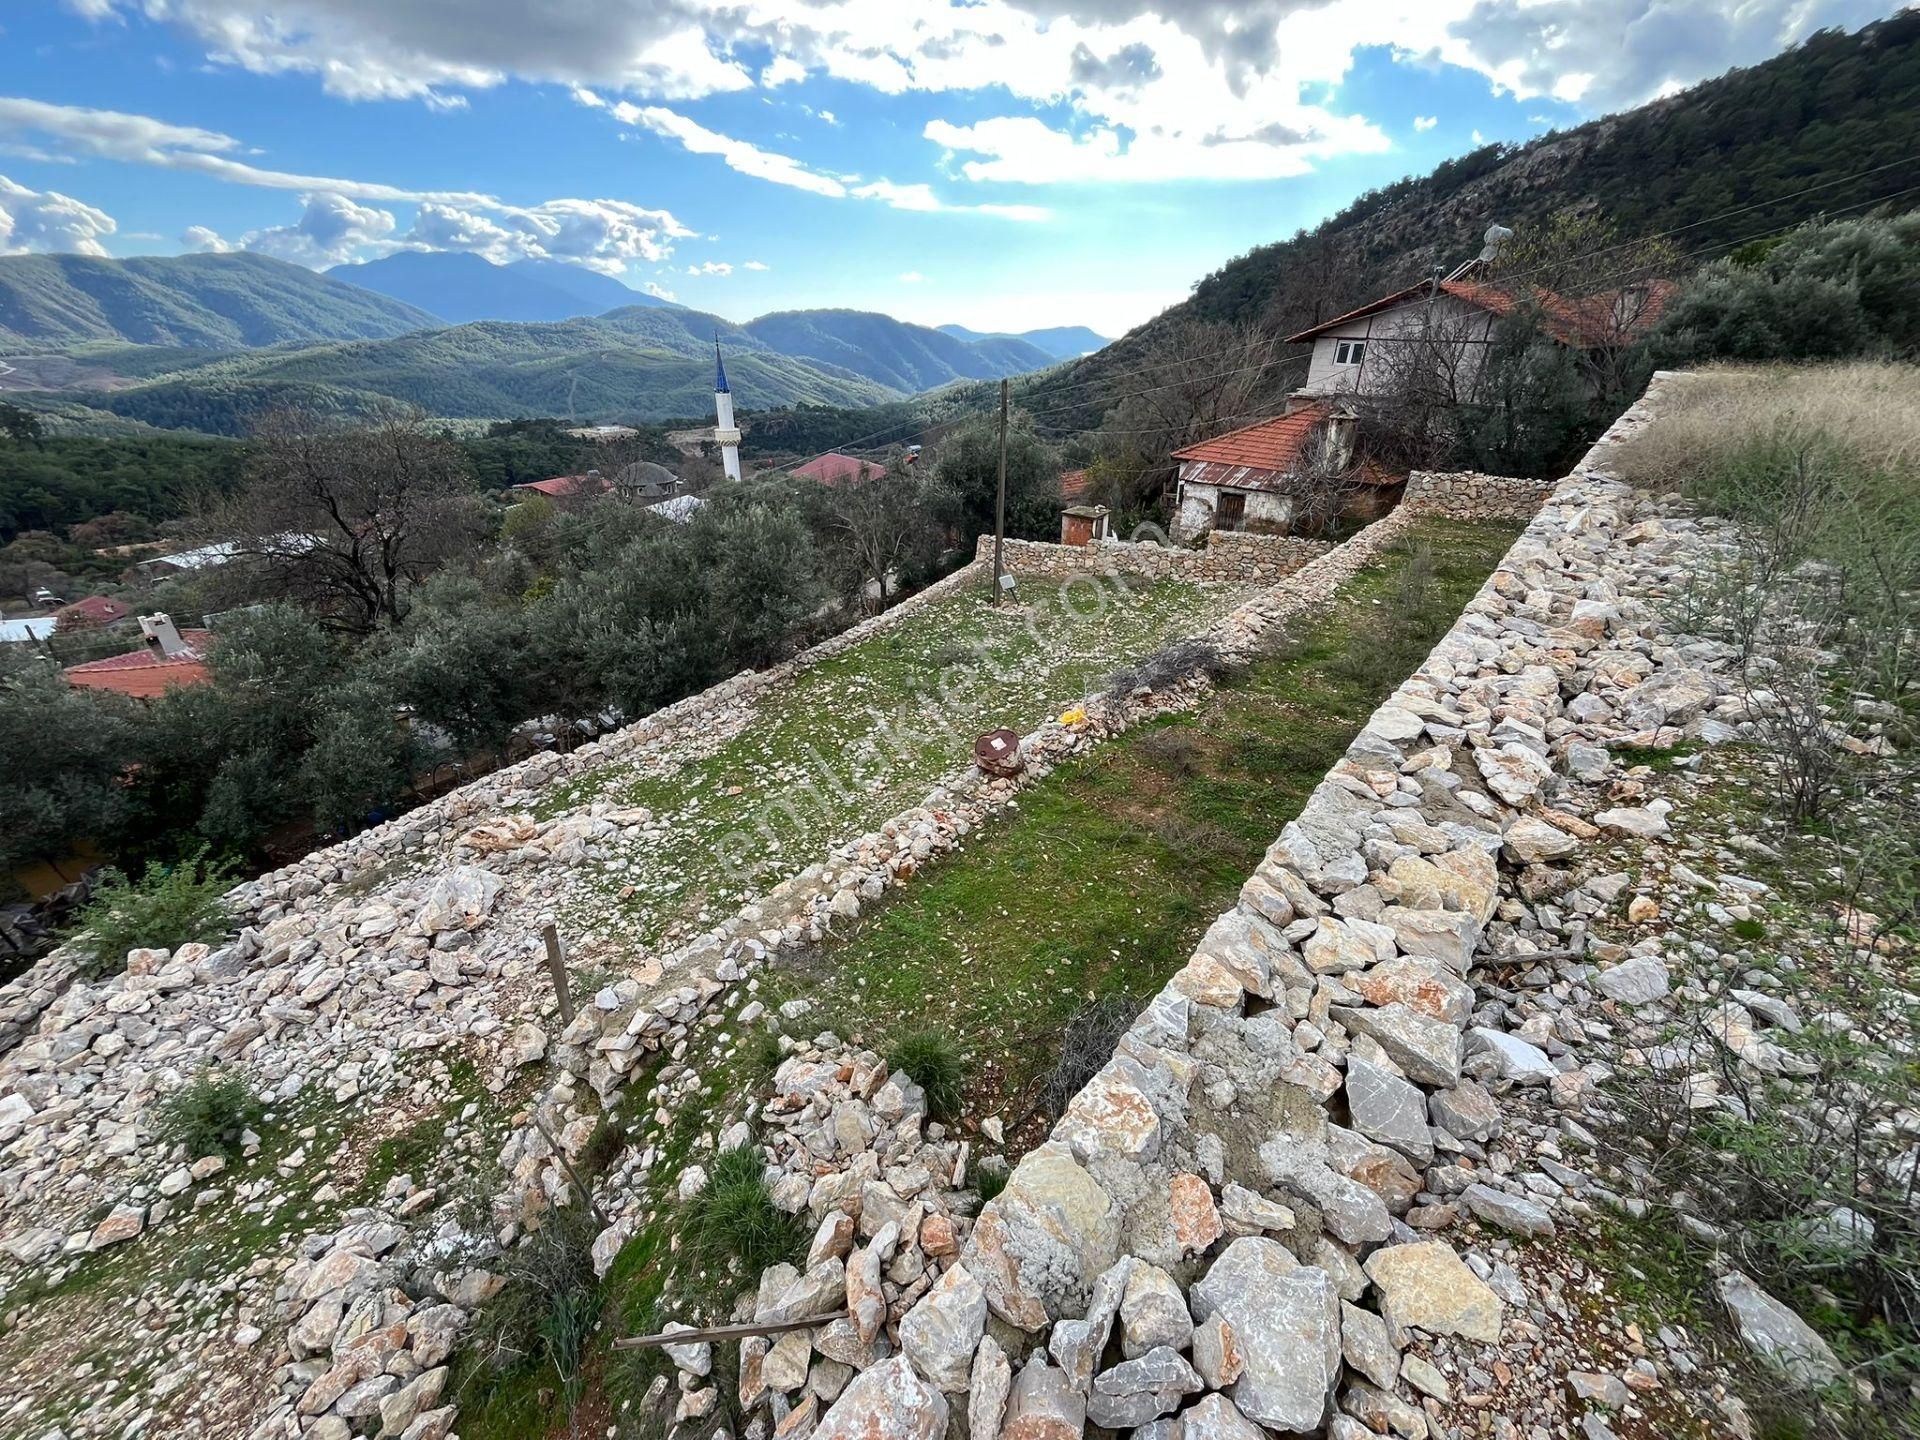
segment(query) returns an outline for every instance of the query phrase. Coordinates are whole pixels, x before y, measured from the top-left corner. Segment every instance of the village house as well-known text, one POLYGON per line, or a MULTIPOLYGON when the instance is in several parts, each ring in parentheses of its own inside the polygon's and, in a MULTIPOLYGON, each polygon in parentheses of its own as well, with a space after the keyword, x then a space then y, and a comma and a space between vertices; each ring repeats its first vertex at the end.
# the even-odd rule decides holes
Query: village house
POLYGON ((830 487, 860 482, 883 475, 886 467, 871 462, 835 452, 820 456, 790 471, 794 476, 815 480, 830 487))
POLYGON ((172 688, 202 683, 211 679, 205 660, 213 639, 212 632, 202 629, 179 630, 169 615, 161 613, 138 617, 144 639, 142 647, 123 654, 64 667, 64 675, 75 688, 108 690, 140 699, 154 699, 172 688))
POLYGON ((112 627, 128 619, 132 613, 130 607, 123 602, 95 594, 69 604, 54 612, 58 630, 65 632, 87 629, 103 629, 112 627))
POLYGON ((1324 489, 1337 486, 1339 514, 1366 520, 1392 509, 1407 478, 1385 473, 1366 463, 1353 465, 1354 414, 1334 400, 1290 400, 1286 413, 1173 452, 1179 466, 1172 533, 1176 539, 1190 539, 1213 530, 1289 534, 1336 517, 1316 511, 1325 503, 1324 489))

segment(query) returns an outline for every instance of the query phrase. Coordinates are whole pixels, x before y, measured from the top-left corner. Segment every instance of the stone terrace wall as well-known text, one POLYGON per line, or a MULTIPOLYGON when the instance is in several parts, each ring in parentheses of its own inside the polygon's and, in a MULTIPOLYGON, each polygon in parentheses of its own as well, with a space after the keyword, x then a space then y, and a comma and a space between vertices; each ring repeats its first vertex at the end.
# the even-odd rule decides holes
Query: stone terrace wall
POLYGON ((1414 472, 1410 477, 1401 505, 1422 513, 1441 513, 1463 519, 1527 518, 1533 515, 1561 482, 1489 475, 1473 472, 1414 472))
MULTIPOLYGON (((1211 532, 1204 551, 1151 543, 1133 543, 1111 540, 1083 547, 1015 540, 1005 541, 1004 560, 1007 569, 1017 576, 1064 580, 1079 575, 1128 575, 1154 580, 1168 579, 1269 585, 1298 571, 1309 562, 1335 548, 1331 542, 1279 535, 1211 532)), ((992 565, 992 536, 981 536, 974 564, 992 565)))
MULTIPOLYGON (((1502 891, 1501 859, 1517 869, 1564 857, 1598 831, 1551 808, 1560 770, 1592 769, 1585 724, 1623 687, 1661 726, 1659 650, 1628 666, 1603 641, 1618 594, 1603 561, 1631 521, 1631 492, 1599 471, 1610 445, 1645 422, 1657 385, 1565 479, 1429 658, 1374 715, 1189 959, 1123 1036, 1115 1054, 979 1216, 957 1263, 900 1321, 903 1355, 856 1378, 822 1420, 813 1440, 931 1440, 945 1429, 948 1391, 959 1391, 973 1437, 1078 1435, 1086 1424, 1147 1431, 1227 1440, 1273 1431, 1340 1437, 1429 1433, 1417 1397, 1446 1391, 1444 1376, 1409 1346, 1420 1336, 1497 1341, 1515 1287, 1430 1235, 1464 1207, 1512 1229, 1552 1231, 1540 1206, 1473 1179, 1480 1143, 1499 1132, 1500 1090, 1559 1079, 1545 1051, 1478 1012, 1467 976, 1480 952, 1526 950, 1502 891), (985 1329, 989 1310, 1013 1330, 985 1329)), ((1610 810, 1595 818, 1616 834, 1663 822, 1651 812, 1610 810)), ((1470 487, 1444 477, 1457 503, 1470 487)))

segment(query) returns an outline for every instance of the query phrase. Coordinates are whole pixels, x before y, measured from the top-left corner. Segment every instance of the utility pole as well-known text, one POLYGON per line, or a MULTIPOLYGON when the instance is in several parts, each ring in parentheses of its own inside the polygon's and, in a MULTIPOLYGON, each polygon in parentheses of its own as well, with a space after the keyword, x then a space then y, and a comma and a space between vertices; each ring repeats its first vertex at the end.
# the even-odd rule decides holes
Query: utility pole
POLYGON ((1010 399, 1010 380, 1003 378, 1000 384, 1000 398, 998 432, 998 477, 995 524, 993 590, 992 602, 996 607, 1001 603, 1002 589, 1006 492, 1007 439, 1010 399))

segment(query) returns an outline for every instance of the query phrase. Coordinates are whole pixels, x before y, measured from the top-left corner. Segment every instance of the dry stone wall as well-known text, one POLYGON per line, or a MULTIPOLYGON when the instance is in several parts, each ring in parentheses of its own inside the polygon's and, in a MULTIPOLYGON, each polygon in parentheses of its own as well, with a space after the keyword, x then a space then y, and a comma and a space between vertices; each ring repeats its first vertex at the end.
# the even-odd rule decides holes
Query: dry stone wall
POLYGON ((1434 472, 1414 471, 1410 477, 1400 505, 1423 513, 1441 513, 1465 520, 1532 517, 1556 487, 1556 481, 1487 475, 1475 472, 1434 472))
POLYGON ((1565 479, 1429 659, 1382 705, 1183 967, 1148 1006, 1042 1144, 1024 1158, 895 1332, 940 1336, 937 1365, 910 1346, 846 1386, 814 1434, 892 1440, 938 1436, 962 1406, 972 1440, 1078 1436, 1088 1424, 1152 1437, 1256 1440, 1263 1430, 1356 1440, 1373 1433, 1426 1436, 1456 1384, 1421 1351, 1498 1343, 1530 1298, 1496 1258, 1435 1237, 1467 1212, 1497 1231, 1549 1235, 1556 1227, 1545 1198, 1478 1165, 1502 1127, 1504 1094, 1544 1086, 1571 1103, 1594 1078, 1532 1022, 1511 1033, 1473 985, 1475 965, 1492 953, 1508 963, 1585 931, 1550 908, 1559 864, 1602 835, 1664 831, 1665 810, 1619 805, 1584 821, 1563 808, 1571 785, 1605 775, 1608 745, 1672 740, 1681 724, 1703 727, 1719 690, 1692 656, 1652 642, 1658 624, 1623 593, 1625 548, 1664 537, 1657 520, 1634 525, 1634 494, 1605 473, 1609 447, 1645 421, 1657 387, 1565 479))
MULTIPOLYGON (((1014 540, 1004 541, 1004 567, 1014 575, 1061 580, 1084 575, 1121 575, 1153 580, 1175 579, 1204 583, 1272 584, 1303 567, 1311 560, 1335 548, 1333 543, 1299 537, 1248 533, 1211 532, 1205 549, 1195 550, 1177 546, 1112 540, 1081 546, 1014 540)), ((981 536, 974 564, 992 565, 992 536, 981 536)))

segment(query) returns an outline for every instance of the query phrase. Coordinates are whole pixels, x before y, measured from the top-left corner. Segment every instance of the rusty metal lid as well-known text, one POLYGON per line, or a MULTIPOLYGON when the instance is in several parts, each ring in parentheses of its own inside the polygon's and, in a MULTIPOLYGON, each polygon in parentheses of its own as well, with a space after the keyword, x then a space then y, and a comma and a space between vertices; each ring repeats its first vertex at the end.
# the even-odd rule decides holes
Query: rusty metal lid
POLYGON ((979 737, 974 748, 975 763, 985 772, 1002 776, 1018 774, 1023 764, 1020 752, 1020 736, 1016 731, 1002 728, 991 731, 979 737))

